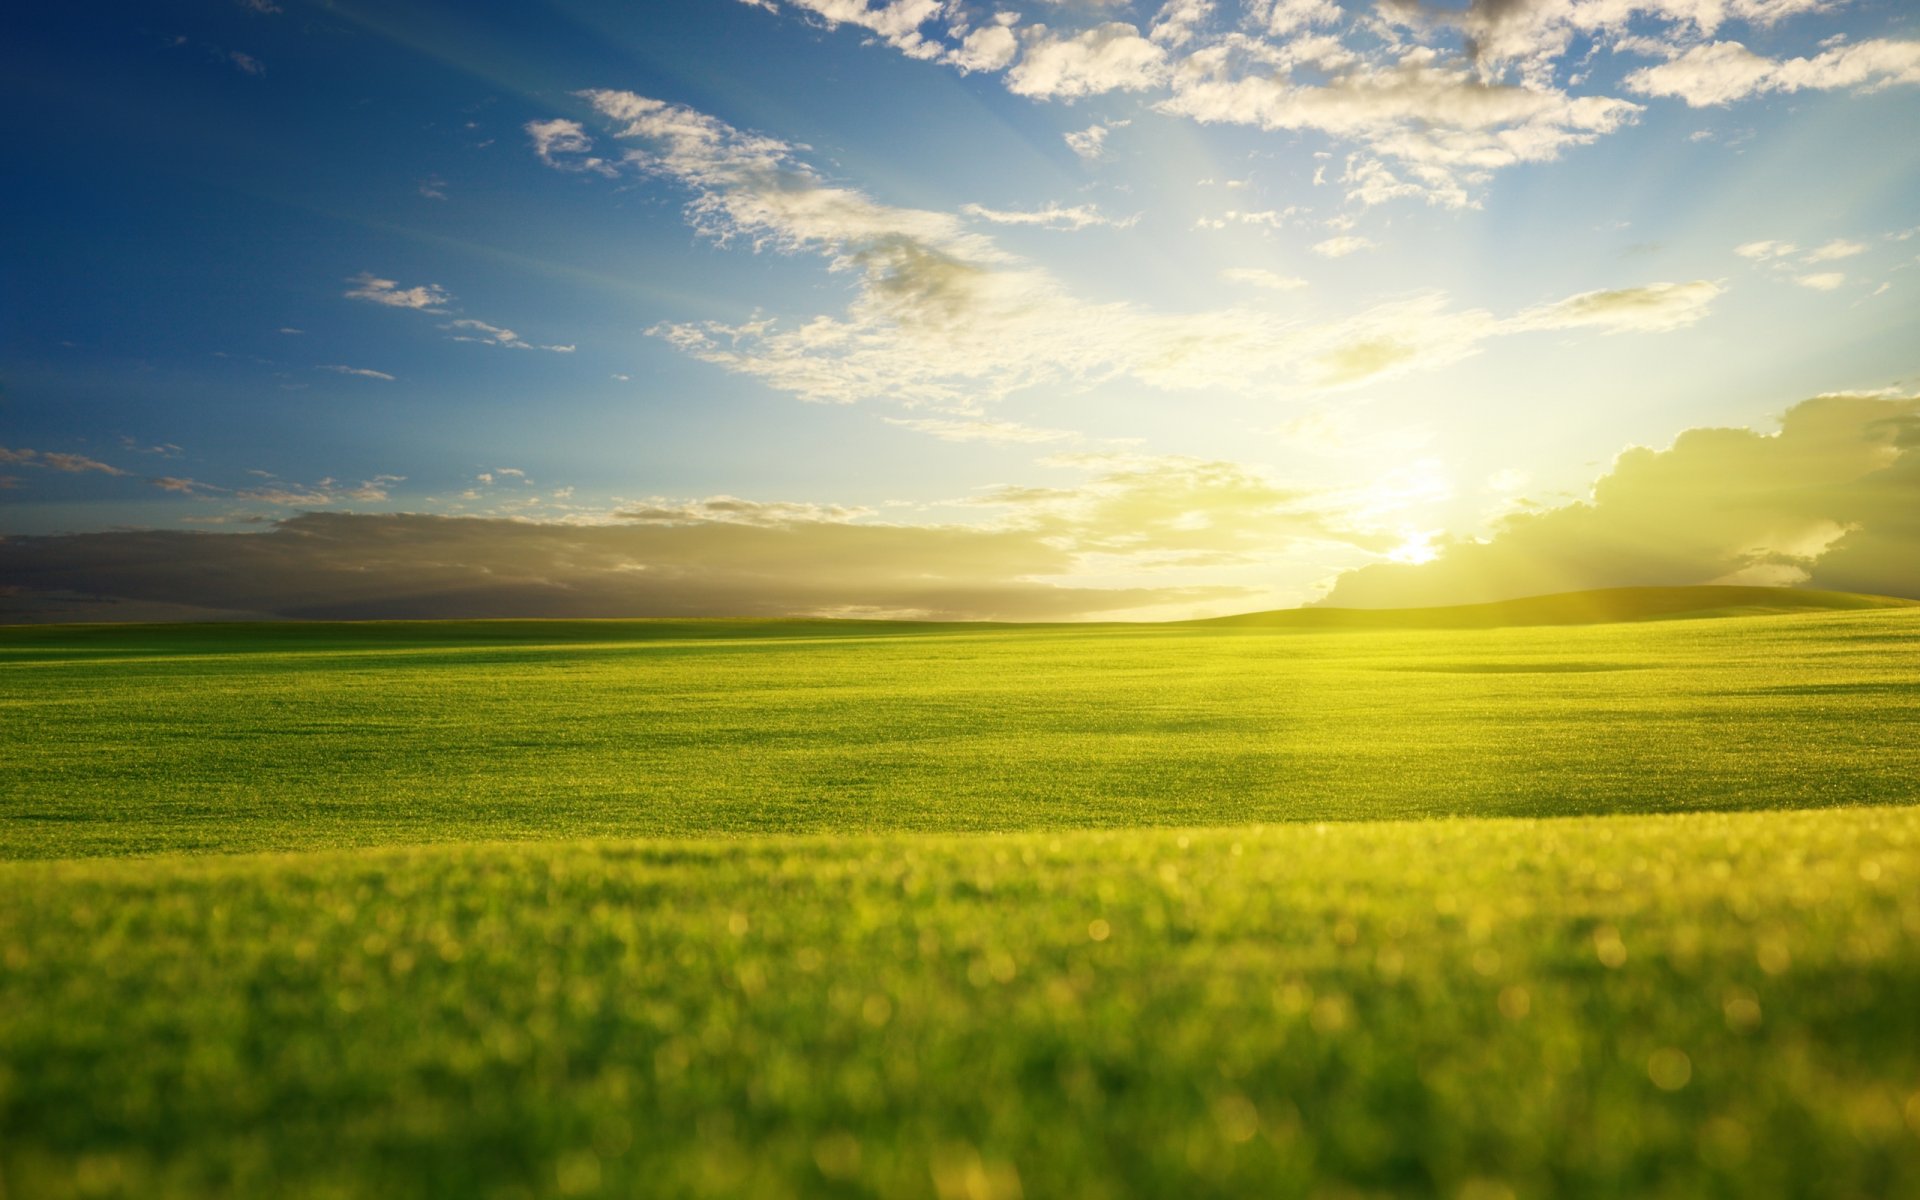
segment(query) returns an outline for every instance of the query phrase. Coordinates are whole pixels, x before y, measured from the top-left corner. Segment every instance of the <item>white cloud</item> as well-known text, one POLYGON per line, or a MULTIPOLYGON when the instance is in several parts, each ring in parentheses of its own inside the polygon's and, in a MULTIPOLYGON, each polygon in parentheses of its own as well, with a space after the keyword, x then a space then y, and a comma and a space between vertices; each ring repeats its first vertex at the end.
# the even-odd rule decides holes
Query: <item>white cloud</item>
POLYGON ((615 165, 602 158, 589 154, 593 144, 578 121, 564 119, 528 122, 524 127, 540 160, 546 165, 562 169, 587 172, 610 176, 616 173, 615 165))
POLYGON ((1794 282, 1803 287, 1819 291, 1833 291, 1844 285, 1847 276, 1841 272, 1821 272, 1796 276, 1794 282))
POLYGON ((1272 209, 1252 211, 1230 210, 1217 217, 1201 217, 1196 220, 1194 228, 1211 229, 1223 229, 1232 224, 1252 225, 1271 230, 1284 229, 1306 210, 1298 206, 1290 206, 1283 209, 1272 209))
POLYGON ((1228 268, 1221 272, 1222 279, 1229 282, 1239 283, 1270 290, 1295 290, 1308 286, 1306 280, 1295 277, 1281 275, 1269 270, 1258 268, 1228 268))
POLYGON ((1138 214, 1120 219, 1104 215, 1093 205, 1066 207, 1051 202, 1040 210, 993 210, 978 204, 965 204, 960 211, 971 217, 997 224, 1028 225, 1060 230, 1077 230, 1093 227, 1128 228, 1137 222, 1138 214))
POLYGON ((946 60, 965 72, 997 72, 1007 67, 1018 53, 1018 40, 1011 28, 1003 24, 991 24, 974 30, 965 36, 960 46, 948 53, 946 60))
POLYGON ((1635 332, 1665 332, 1687 327, 1701 320, 1724 290, 1719 284, 1703 280, 1680 283, 1658 283, 1632 288, 1587 292, 1517 314, 1509 326, 1514 329, 1553 329, 1594 328, 1606 333, 1635 332))
POLYGON ((561 353, 572 353, 577 348, 573 345, 548 345, 527 342, 512 330, 496 326, 476 319, 462 318, 445 323, 440 328, 461 331, 452 336, 455 341, 489 344, 508 348, 544 350, 561 353))
POLYGON ((1834 261, 1856 256, 1865 252, 1867 248, 1865 244, 1844 239, 1835 239, 1807 253, 1803 260, 1812 263, 1834 261))
POLYGON ((1271 37, 1279 37, 1312 27, 1337 23, 1345 16, 1339 5, 1329 0, 1247 0, 1246 9, 1248 21, 1271 37))
POLYGON ((1735 247, 1734 253, 1738 256, 1759 262, 1764 262, 1792 255, 1798 252, 1798 247, 1793 243, 1774 240, 1758 240, 1735 247))
POLYGON ((1639 70, 1627 78, 1626 87, 1643 95, 1677 97, 1692 107, 1723 105, 1760 93, 1851 88, 1868 92, 1891 86, 1920 84, 1920 41, 1874 40, 1837 46, 1811 58, 1776 60, 1757 55, 1738 42, 1718 42, 1695 46, 1673 60, 1639 70))
POLYGON ((1325 258, 1340 258, 1359 252, 1376 248, 1376 244, 1367 238, 1353 235, 1343 235, 1327 239, 1312 246, 1311 251, 1325 258))
POLYGON ((386 381, 393 381, 397 378, 394 375, 376 370, 337 364, 319 366, 314 369, 345 375, 386 381))
POLYGON ((1121 22, 1109 22, 1075 34, 1058 33, 1039 23, 1023 28, 1024 55, 1005 77, 1007 88, 1015 94, 1034 97, 1074 98, 1118 90, 1145 90, 1165 81, 1169 60, 1164 48, 1141 36, 1135 26, 1121 22))
POLYGON ((1105 141, 1109 133, 1109 127, 1099 124, 1094 124, 1086 129, 1067 133, 1063 135, 1068 146, 1078 156, 1089 161, 1102 157, 1105 151, 1105 141))
MULTIPOLYGON (((787 322, 768 315, 737 324, 667 322, 650 331, 688 354, 809 400, 844 403, 873 398, 976 418, 981 404, 1030 387, 1089 387, 1121 379, 1168 391, 1204 390, 1277 396, 1320 387, 1337 387, 1438 366, 1473 353, 1489 338, 1541 328, 1675 328, 1669 302, 1646 304, 1637 318, 1621 315, 1634 304, 1628 291, 1611 302, 1581 296, 1507 322, 1480 310, 1454 310, 1438 292, 1381 305, 1342 319, 1311 321, 1282 318, 1268 305, 1166 313, 1127 302, 1092 302, 949 214, 888 206, 821 178, 783 142, 740 131, 696 111, 627 93, 601 91, 583 95, 617 126, 616 136, 640 144, 642 169, 692 192, 684 211, 691 226, 717 243, 823 256, 829 270, 853 277, 853 295, 844 311, 787 322)), ((1646 290, 1710 287, 1662 284, 1646 290)))
POLYGON ((379 278, 364 272, 349 280, 354 286, 344 293, 345 297, 391 307, 437 312, 444 311, 443 306, 452 300, 451 295, 438 285, 429 284, 403 288, 394 280, 379 278))
POLYGON ((1553 88, 1489 83, 1465 67, 1444 66, 1431 51, 1410 53, 1394 65, 1378 67, 1354 61, 1332 43, 1321 66, 1330 76, 1325 83, 1295 83, 1286 70, 1274 71, 1271 54, 1239 43, 1212 47, 1189 56, 1172 73, 1172 95, 1159 108, 1205 123, 1247 124, 1270 130, 1312 130, 1365 145, 1370 154, 1350 167, 1355 198, 1367 203, 1414 193, 1454 208, 1473 203, 1468 188, 1486 181, 1492 171, 1522 163, 1551 161, 1566 147, 1587 143, 1632 121, 1641 109, 1629 101, 1599 96, 1575 97, 1553 88), (1386 161, 1398 162, 1405 177, 1387 172, 1386 161))

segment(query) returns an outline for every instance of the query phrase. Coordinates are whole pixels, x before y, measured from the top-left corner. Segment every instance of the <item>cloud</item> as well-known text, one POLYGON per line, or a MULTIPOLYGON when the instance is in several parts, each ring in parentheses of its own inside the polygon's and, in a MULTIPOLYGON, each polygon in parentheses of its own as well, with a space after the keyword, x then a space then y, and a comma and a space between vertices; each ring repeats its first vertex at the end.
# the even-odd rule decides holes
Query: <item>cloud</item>
POLYGON ((1308 286, 1306 280, 1295 277, 1281 275, 1269 270, 1257 268, 1228 268, 1221 272, 1222 279, 1228 282, 1239 283, 1270 290, 1294 290, 1308 286))
POLYGON ((1073 34, 1063 34, 1038 23, 1022 29, 1024 52, 1019 62, 1005 74, 1007 90, 1022 96, 1071 99, 1118 90, 1146 90, 1164 81, 1168 71, 1167 51, 1141 35, 1135 26, 1121 22, 1110 22, 1073 34))
POLYGON ((965 36, 960 46, 949 52, 945 59, 966 73, 975 72, 996 72, 1008 66, 1017 55, 1019 46, 1018 39, 1008 24, 996 23, 973 30, 965 36))
POLYGON ((1331 238, 1315 244, 1311 248, 1312 252, 1325 258, 1340 258, 1359 252, 1376 248, 1376 244, 1368 238, 1350 235, 1343 235, 1331 238))
POLYGON ((1814 263, 1840 260, 1856 256, 1865 252, 1867 248, 1865 244, 1845 239, 1835 239, 1807 253, 1804 257, 1805 261, 1814 263))
POLYGON ((159 490, 182 495, 197 495, 215 492, 221 492, 227 490, 186 477, 161 476, 149 480, 150 484, 159 490))
POLYGON ((1702 319, 1724 290, 1719 284, 1703 280, 1680 283, 1659 283, 1631 288, 1588 292, 1523 312, 1513 319, 1513 329, 1550 329, 1595 328, 1607 333, 1632 332, 1665 332, 1689 326, 1702 319))
POLYGON ((1627 88, 1644 95, 1682 98, 1691 108, 1724 105, 1761 93, 1849 88, 1869 92, 1892 86, 1920 84, 1920 41, 1873 40, 1837 46, 1813 57, 1778 60, 1756 55, 1739 42, 1717 42, 1695 46, 1672 60, 1636 71, 1626 79, 1627 88))
POLYGON ((233 51, 228 54, 229 60, 235 68, 250 76, 263 76, 266 72, 266 67, 256 57, 240 51, 233 51))
POLYGON ((1051 460, 1055 469, 1082 477, 1061 487, 1000 488, 973 501, 993 521, 984 525, 880 523, 862 508, 718 497, 631 503, 601 525, 412 515, 301 514, 257 534, 152 531, 13 538, 0 542, 0 574, 35 595, 86 593, 132 603, 190 605, 223 611, 309 618, 540 616, 559 617, 862 614, 944 618, 1063 619, 1248 601, 1245 587, 1187 580, 1235 564, 1259 566, 1292 543, 1328 538, 1328 519, 1312 492, 1284 487, 1241 464, 1172 457, 1073 455, 1051 460))
POLYGON ((1194 228, 1207 229, 1223 229, 1232 224, 1252 225, 1271 231, 1285 228, 1294 223, 1306 210, 1298 206, 1290 206, 1282 209, 1252 210, 1229 210, 1220 216, 1211 218, 1203 217, 1196 220, 1194 228))
POLYGON ((1035 226, 1059 230, 1078 230, 1093 227, 1128 228, 1137 222, 1138 214, 1121 219, 1106 216, 1094 205, 1062 207, 1055 201, 1038 210, 996 210, 970 203, 962 206, 961 211, 968 216, 998 224, 1035 226))
POLYGON ((128 472, 108 464, 80 454, 61 452, 42 452, 31 449, 11 449, 0 445, 0 464, 28 466, 46 469, 68 474, 99 473, 111 476, 126 476, 128 472))
MULTIPOLYGON (((852 277, 853 295, 842 315, 816 315, 794 324, 764 315, 745 322, 665 322, 649 331, 696 358, 814 401, 847 403, 874 397, 976 417, 981 404, 1030 387, 1087 387, 1124 379, 1162 390, 1278 395, 1303 388, 1338 386, 1437 366, 1470 354, 1487 338, 1542 327, 1550 320, 1538 313, 1518 325, 1479 311, 1453 311, 1438 293, 1395 301, 1343 319, 1310 321, 1281 317, 1267 305, 1165 313, 1127 302, 1091 302, 952 214, 889 206, 822 178, 784 142, 738 130, 703 113, 625 92, 593 91, 582 95, 616 126, 615 136, 638 144, 633 168, 682 186, 692 195, 682 210, 693 229, 719 244, 822 256, 830 272, 852 277)), ((1350 236, 1325 242, 1324 254, 1368 244, 1350 236)), ((1569 311, 1554 326, 1607 325, 1598 318, 1575 320, 1569 311)))
POLYGON ((1105 152, 1105 141, 1109 133, 1109 126, 1094 124, 1083 130, 1068 132, 1062 136, 1071 150, 1082 159, 1090 161, 1095 160, 1103 156, 1105 152))
POLYGON ((1634 448, 1622 454, 1584 502, 1507 516, 1486 541, 1452 541, 1426 565, 1379 563, 1340 576, 1325 602, 1362 607, 1472 603, 1535 594, 1613 586, 1730 583, 1795 584, 1920 597, 1920 403, 1920 397, 1838 394, 1809 399, 1787 411, 1776 434, 1718 427, 1687 430, 1666 450, 1634 448))
POLYGON ((536 349, 560 353, 572 353, 577 349, 573 344, 559 345, 529 343, 512 330, 496 326, 476 319, 463 318, 442 324, 442 329, 465 331, 454 335, 453 340, 463 342, 472 342, 519 349, 536 349))
POLYGON ((345 297, 389 307, 436 312, 444 311, 443 306, 451 302, 452 296, 440 286, 429 284, 403 288, 394 280, 379 278, 364 272, 349 280, 354 286, 344 293, 345 297))
POLYGON ((351 376, 362 377, 391 382, 397 379, 394 375, 376 370, 345 365, 334 364, 318 366, 315 369, 351 376))
POLYGON ((1818 291, 1833 291, 1843 286, 1846 280, 1845 274, 1841 272, 1821 272, 1796 276, 1794 282, 1803 287, 1818 291))
MULTIPOLYGON (((1057 27, 1003 11, 976 28, 968 6, 931 0, 787 0, 787 5, 829 25, 855 24, 904 54, 971 72, 999 72, 1007 90, 1033 99, 1065 101, 1122 91, 1160 93, 1159 110, 1198 121, 1321 133, 1352 148, 1344 181, 1350 201, 1367 206, 1407 198, 1452 208, 1471 207, 1495 172, 1520 164, 1543 162, 1630 125, 1643 110, 1636 102, 1591 91, 1595 53, 1642 54, 1665 60, 1631 74, 1626 85, 1645 96, 1680 95, 1695 105, 1724 103, 1761 92, 1824 88, 1867 90, 1920 80, 1920 43, 1890 39, 1834 45, 1809 58, 1772 61, 1734 41, 1706 41, 1731 22, 1763 31, 1794 15, 1824 11, 1839 0, 1429 0, 1389 0, 1345 6, 1333 0, 1163 0, 1146 27, 1106 18, 1134 7, 1100 0, 1048 4, 1057 27)), ((1077 154, 1098 158, 1104 128, 1099 124, 1066 136, 1077 154)), ((777 12, 775 0, 749 0, 777 12)))
POLYGON ((603 158, 588 154, 593 144, 579 122, 565 119, 527 122, 524 128, 530 139, 536 155, 544 164, 559 169, 587 172, 609 176, 617 173, 614 165, 603 158))
POLYGON ((1430 51, 1409 52, 1395 63, 1380 65, 1362 61, 1330 39, 1310 40, 1287 51, 1233 40, 1189 55, 1171 74, 1172 95, 1159 108, 1204 123, 1246 124, 1269 130, 1313 130, 1366 146, 1371 154, 1350 177, 1356 201, 1373 204, 1400 195, 1420 195, 1437 204, 1458 208, 1473 204, 1468 188, 1486 181, 1492 171, 1522 163, 1552 161, 1567 147, 1587 143, 1632 121, 1641 110, 1635 103, 1602 96, 1575 97, 1549 86, 1491 83, 1465 66, 1449 65, 1430 51), (1291 76, 1294 65, 1309 66, 1327 77, 1325 82, 1298 82, 1291 76), (1387 171, 1385 161, 1399 162, 1406 179, 1387 171))
POLYGON ((350 484, 327 477, 312 485, 274 481, 261 486, 233 491, 233 496, 238 499, 292 508, 318 508, 353 500, 365 502, 384 502, 390 499, 390 485, 405 481, 403 476, 382 474, 356 484, 350 484))

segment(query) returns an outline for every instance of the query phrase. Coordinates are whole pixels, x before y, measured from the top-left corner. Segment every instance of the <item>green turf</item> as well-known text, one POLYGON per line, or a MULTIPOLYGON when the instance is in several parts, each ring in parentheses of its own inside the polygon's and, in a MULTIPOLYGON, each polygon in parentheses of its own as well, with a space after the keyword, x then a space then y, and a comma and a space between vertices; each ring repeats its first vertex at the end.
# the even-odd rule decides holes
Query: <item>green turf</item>
POLYGON ((1920 610, 1834 604, 1768 617, 1510 628, 956 627, 817 622, 539 622, 0 629, 0 1036, 0 1197, 754 1195, 1459 1197, 1920 1197, 1920 610))
POLYGON ((1920 608, 1568 628, 1287 633, 1207 627, 1124 626, 886 632, 816 623, 529 623, 0 630, 0 741, 20 747, 0 781, 0 857, 325 847, 469 839, 905 830, 960 831, 1468 815, 1528 815, 1908 803, 1920 796, 1920 608))

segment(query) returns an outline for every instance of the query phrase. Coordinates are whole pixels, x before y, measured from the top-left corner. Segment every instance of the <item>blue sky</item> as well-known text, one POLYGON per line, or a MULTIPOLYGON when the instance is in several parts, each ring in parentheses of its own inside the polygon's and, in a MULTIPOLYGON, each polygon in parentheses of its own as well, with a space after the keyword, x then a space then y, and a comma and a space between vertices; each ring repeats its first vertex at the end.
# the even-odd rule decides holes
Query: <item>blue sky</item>
MULTIPOLYGON (((347 542, 541 524, 612 540, 589 590, 621 612, 619 578, 702 578, 699 589, 637 593, 633 610, 838 611, 960 616, 1187 615, 1312 601, 1348 572, 1431 580, 1527 515, 1592 504, 1630 446, 1678 454, 1685 430, 1722 426, 1777 437, 1781 415, 1823 393, 1861 397, 1857 481, 1895 466, 1907 443, 1872 422, 1910 420, 1920 363, 1920 14, 1904 4, 1818 0, 1517 0, 1456 6, 1315 0, 975 3, 970 0, 791 0, 507 5, 213 0, 12 12, 0 41, 0 84, 14 175, 0 254, 0 522, 20 589, 271 615, 288 606, 268 595, 235 607, 185 585, 116 577, 126 531, 195 532, 194 552, 250 553, 331 513, 347 542), (816 539, 846 540, 844 582, 644 543, 641 527, 731 545, 741 525, 778 534, 803 560, 816 539), (912 539, 998 546, 953 568, 900 573, 912 539), (88 571, 54 562, 86 546, 88 571)), ((1631 567, 1516 571, 1368 600, 1480 598, 1516 582, 1819 582, 1821 557, 1861 541, 1859 518, 1778 506, 1731 531, 1706 511, 1678 523, 1715 534, 1631 567)), ((541 587, 583 588, 552 561, 513 559, 541 587)), ((1706 509, 1751 481, 1701 477, 1706 509)), ((1572 546, 1567 561, 1615 562, 1572 546)))

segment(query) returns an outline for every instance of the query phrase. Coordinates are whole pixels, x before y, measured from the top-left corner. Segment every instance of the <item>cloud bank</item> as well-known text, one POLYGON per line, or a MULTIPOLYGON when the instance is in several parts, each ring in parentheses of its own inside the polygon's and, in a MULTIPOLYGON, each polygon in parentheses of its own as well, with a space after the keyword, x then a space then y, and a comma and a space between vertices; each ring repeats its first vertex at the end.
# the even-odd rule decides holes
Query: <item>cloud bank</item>
POLYGON ((1428 564, 1373 564, 1341 576, 1324 602, 1340 606, 1391 607, 1474 603, 1537 594, 1610 586, 1745 583, 1788 585, 1920 597, 1920 398, 1837 394, 1810 399, 1787 411, 1776 433, 1720 428, 1689 429, 1666 450, 1635 448, 1622 454, 1584 502, 1509 516, 1486 541, 1454 541, 1428 564))
POLYGON ((989 519, 978 525, 881 523, 864 509, 730 498, 632 503, 598 525, 403 514, 302 513, 255 533, 128 531, 0 539, 0 572, 14 592, 0 598, 0 619, 136 619, 148 612, 303 618, 584 617, 850 615, 964 619, 1051 620, 1109 616, 1173 605, 1246 605, 1244 588, 1217 584, 1113 582, 1115 574, 1138 576, 1251 564, 1298 540, 1338 539, 1328 502, 1236 464, 1170 457, 1072 455, 1051 461, 1083 477, 1069 486, 1001 489, 970 501, 989 519), (81 595, 111 600, 111 605, 77 603, 81 595))

